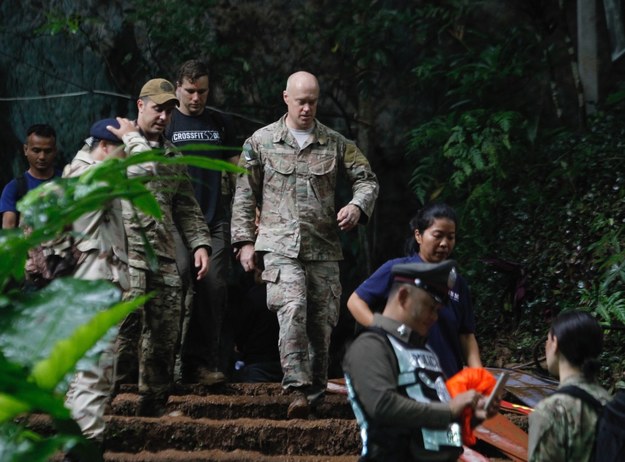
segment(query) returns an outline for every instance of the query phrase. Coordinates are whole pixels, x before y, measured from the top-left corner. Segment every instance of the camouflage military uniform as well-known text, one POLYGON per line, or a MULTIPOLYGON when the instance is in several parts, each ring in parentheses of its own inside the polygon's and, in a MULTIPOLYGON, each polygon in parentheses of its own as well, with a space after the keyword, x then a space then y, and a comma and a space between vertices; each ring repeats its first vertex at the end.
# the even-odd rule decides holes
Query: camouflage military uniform
MULTIPOLYGON (((597 420, 597 415, 590 405, 583 402, 579 399, 565 394, 558 393, 543 399, 529 416, 529 434, 528 449, 530 462, 589 462, 594 447, 595 431, 597 420)), ((581 376, 573 376, 561 383, 560 387, 567 385, 574 385, 583 389, 604 404, 610 399, 609 393, 598 384, 586 382, 581 376)))
MULTIPOLYGON (((122 207, 120 199, 115 199, 104 204, 100 210, 86 213, 73 223, 73 228, 76 238, 76 246, 82 253, 73 276, 77 278, 91 280, 104 279, 112 281, 125 291, 129 289, 127 246, 122 217, 122 207)), ((86 145, 63 171, 63 177, 71 177, 78 176, 96 164, 88 150, 86 145)))
MULTIPOLYGON (((162 221, 134 209, 129 203, 123 202, 123 213, 128 241, 128 250, 132 296, 154 291, 157 295, 143 307, 139 361, 139 393, 159 404, 164 404, 173 380, 174 361, 179 342, 182 302, 182 283, 176 265, 176 247, 173 232, 177 228, 191 253, 200 247, 206 247, 210 250, 210 234, 194 195, 192 185, 185 166, 147 163, 129 168, 128 175, 150 175, 155 177, 146 184, 148 188, 156 198, 163 214, 162 221), (146 257, 142 232, 153 249, 158 261, 158 271, 150 270, 146 257)), ((136 132, 124 135, 123 139, 131 155, 151 148, 146 139, 136 132)), ((168 141, 163 139, 159 147, 165 147, 165 156, 179 155, 168 141)), ((132 334, 128 337, 125 331, 122 343, 129 342, 132 346, 132 334)), ((134 321, 130 320, 123 329, 134 321)))
MULTIPOLYGON (((100 210, 86 213, 73 223, 73 230, 75 234, 77 247, 82 252, 73 276, 80 279, 92 280, 103 279, 116 283, 122 290, 129 290, 128 261, 126 251, 126 238, 122 218, 121 200, 116 199, 104 204, 100 210)), ((111 343, 102 353, 97 364, 90 369, 78 371, 70 384, 66 398, 66 404, 85 436, 98 441, 102 440, 105 427, 104 414, 112 396, 115 365, 115 354, 114 347, 111 343)), ((71 177, 78 176, 96 164, 89 151, 89 147, 85 146, 80 150, 72 161, 63 171, 63 177, 71 177)))
POLYGON ((255 132, 245 143, 240 165, 248 170, 249 175, 239 175, 233 204, 232 229, 232 245, 254 242, 255 251, 264 255, 263 280, 267 281, 267 303, 269 308, 277 313, 280 325, 279 348, 284 375, 283 384, 285 388, 311 386, 317 391, 325 389, 327 381, 328 352, 331 330, 337 324, 341 291, 338 263, 342 258, 335 207, 336 181, 340 170, 352 185, 353 199, 349 202, 362 210, 361 222, 365 222, 371 215, 378 192, 377 180, 366 158, 352 142, 317 121, 308 140, 301 149, 285 124, 285 117, 255 132), (255 234, 255 210, 257 206, 261 209, 258 235, 255 234))

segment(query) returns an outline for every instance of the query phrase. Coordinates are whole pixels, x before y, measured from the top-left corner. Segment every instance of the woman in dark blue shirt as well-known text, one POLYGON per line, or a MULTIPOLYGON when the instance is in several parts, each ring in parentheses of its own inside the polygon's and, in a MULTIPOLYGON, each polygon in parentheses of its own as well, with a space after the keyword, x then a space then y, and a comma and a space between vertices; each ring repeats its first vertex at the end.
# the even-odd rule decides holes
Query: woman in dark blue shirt
MULTIPOLYGON (((392 266, 399 263, 438 263, 449 258, 454 248, 456 240, 457 217, 454 210, 446 204, 434 203, 425 206, 411 221, 414 237, 414 241, 408 256, 387 261, 356 289, 347 302, 347 306, 358 323, 366 327, 372 323, 374 310, 379 307, 383 307, 392 283, 391 270, 392 266)), ((439 319, 429 332, 428 344, 437 355, 446 376, 451 377, 462 369, 465 365, 471 367, 482 367, 478 345, 475 335, 475 318, 469 288, 465 280, 459 276, 454 287, 449 294, 449 301, 445 307, 439 311, 439 319)))

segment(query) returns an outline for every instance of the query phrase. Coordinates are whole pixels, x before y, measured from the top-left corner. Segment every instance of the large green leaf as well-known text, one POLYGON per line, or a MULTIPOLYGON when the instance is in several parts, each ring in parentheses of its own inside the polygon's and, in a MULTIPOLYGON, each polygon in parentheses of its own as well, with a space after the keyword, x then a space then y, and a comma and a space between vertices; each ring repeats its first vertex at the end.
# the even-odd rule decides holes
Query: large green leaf
MULTIPOLYGON (((24 238, 22 229, 10 229, 8 230, 0 230, 0 287, 4 287, 9 280, 22 281, 24 274, 24 269, 28 250, 31 246, 30 242, 24 238)), ((9 300, 0 300, 0 306, 5 305, 9 300)))
MULTIPOLYGON (((164 164, 183 164, 207 169, 243 173, 246 171, 230 162, 199 155, 167 156, 163 156, 164 149, 155 149, 137 154, 121 159, 110 159, 104 162, 113 165, 118 165, 124 169, 130 166, 148 162, 156 162, 164 164)), ((232 148, 216 147, 204 144, 191 144, 184 147, 184 152, 204 151, 214 149, 230 149, 240 151, 240 148, 232 148)), ((96 169, 90 169, 88 174, 101 178, 107 173, 108 167, 105 167, 102 172, 97 172, 96 169)), ((85 181, 91 181, 89 178, 85 181)))
MULTIPOLYGON (((235 165, 227 161, 199 156, 186 155, 175 157, 165 158, 164 163, 173 164, 183 164, 208 169, 219 170, 237 173, 246 173, 246 170, 235 165)), ((185 150, 194 148, 194 146, 185 147, 185 150)))
POLYGON ((69 419, 69 413, 58 395, 49 395, 68 373, 72 371, 80 359, 86 368, 97 360, 100 353, 111 341, 116 331, 113 327, 117 325, 132 311, 145 302, 148 296, 117 304, 107 309, 119 299, 120 291, 107 281, 90 281, 62 278, 55 281, 39 292, 24 295, 21 300, 5 310, 0 320, 0 348, 11 362, 0 356, 0 422, 6 421, 26 412, 37 411, 46 413, 57 419, 69 419), (40 332, 46 334, 34 342, 32 336, 24 336, 22 332, 40 332))
POLYGON ((56 342, 69 337, 80 326, 89 322, 96 313, 117 303, 121 297, 121 291, 111 283, 104 281, 89 281, 70 278, 59 278, 40 291, 21 294, 13 300, 11 305, 0 308, 0 349, 8 360, 29 368, 50 355, 56 342))
POLYGON ((130 201, 146 213, 160 218, 161 213, 156 201, 144 185, 150 177, 136 177, 129 179, 117 174, 123 164, 106 161, 93 168, 99 175, 88 172, 88 175, 70 178, 58 178, 28 192, 18 203, 17 207, 21 214, 21 220, 32 232, 31 240, 35 238, 40 242, 53 237, 86 212, 99 209, 102 204, 115 198, 121 198, 130 201))
POLYGON ((49 390, 40 389, 30 378, 28 369, 13 363, 8 362, 5 358, 0 356, 0 423, 11 420, 17 416, 27 412, 36 411, 44 412, 56 418, 69 419, 69 411, 64 407, 61 395, 52 395, 49 390))
POLYGON ((52 390, 74 366, 96 343, 100 339, 104 337, 111 327, 118 325, 130 312, 145 303, 149 296, 143 296, 130 301, 120 303, 105 311, 97 313, 87 323, 82 322, 69 338, 57 341, 48 357, 34 365, 31 376, 41 388, 52 390))
POLYGON ((81 442, 82 438, 78 435, 73 435, 61 434, 46 438, 31 431, 25 430, 19 425, 9 423, 0 424, 0 459, 4 462, 24 462, 45 461, 49 460, 61 447, 71 447, 81 442))

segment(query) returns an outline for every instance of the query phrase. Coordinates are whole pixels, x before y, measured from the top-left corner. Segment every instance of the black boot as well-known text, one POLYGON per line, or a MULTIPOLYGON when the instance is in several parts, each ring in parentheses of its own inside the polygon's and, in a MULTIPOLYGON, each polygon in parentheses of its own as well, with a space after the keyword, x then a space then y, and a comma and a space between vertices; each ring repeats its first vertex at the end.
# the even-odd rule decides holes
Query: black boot
POLYGON ((145 417, 159 417, 163 416, 166 412, 166 406, 167 398, 159 398, 146 395, 140 396, 137 408, 135 415, 145 417))

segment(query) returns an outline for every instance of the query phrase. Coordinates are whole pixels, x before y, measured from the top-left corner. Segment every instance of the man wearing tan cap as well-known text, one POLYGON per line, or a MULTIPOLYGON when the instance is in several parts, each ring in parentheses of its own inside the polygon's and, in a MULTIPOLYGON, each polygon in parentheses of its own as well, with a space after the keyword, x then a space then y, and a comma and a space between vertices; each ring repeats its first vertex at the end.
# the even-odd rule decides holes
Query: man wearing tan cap
MULTIPOLYGON (((154 177, 146 185, 158 202, 163 215, 161 220, 143 213, 125 202, 123 206, 123 213, 128 241, 128 251, 131 286, 131 297, 150 292, 157 293, 143 308, 143 313, 132 315, 125 321, 120 330, 120 358, 118 366, 122 375, 128 366, 124 361, 136 338, 131 329, 141 324, 139 347, 139 392, 141 396, 137 414, 147 416, 159 416, 165 412, 165 406, 173 381, 174 361, 179 339, 182 301, 182 285, 176 262, 176 233, 180 233, 192 256, 198 279, 204 278, 208 272, 211 249, 210 233, 194 195, 192 184, 185 165, 168 165, 152 162, 130 167, 128 171, 128 176, 147 175, 154 177), (156 270, 149 264, 144 238, 150 243, 159 266, 156 270)), ((153 149, 161 149, 165 157, 182 155, 162 135, 178 102, 173 84, 164 79, 152 79, 144 85, 137 100, 138 116, 135 122, 119 118, 120 129, 109 128, 114 134, 123 139, 127 152, 131 155, 153 149)))

